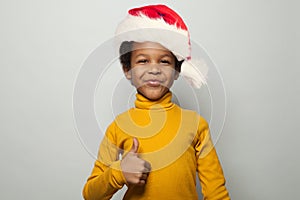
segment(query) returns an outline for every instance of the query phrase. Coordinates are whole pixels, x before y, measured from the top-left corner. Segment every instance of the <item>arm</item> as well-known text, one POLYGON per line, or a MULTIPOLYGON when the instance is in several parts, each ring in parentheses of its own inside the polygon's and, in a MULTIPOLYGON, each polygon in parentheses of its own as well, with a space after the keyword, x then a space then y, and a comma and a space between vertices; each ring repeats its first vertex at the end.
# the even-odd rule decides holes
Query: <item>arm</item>
POLYGON ((113 133, 115 130, 114 124, 111 124, 107 131, 105 136, 101 144, 99 149, 98 158, 95 163, 93 170, 84 187, 83 191, 83 195, 84 199, 89 200, 106 200, 110 199, 117 190, 121 189, 126 182, 120 167, 120 161, 118 160, 118 156, 119 152, 115 145, 112 143, 113 139, 113 133))
POLYGON ((225 180, 222 168, 220 163, 215 149, 211 140, 211 139, 207 122, 201 117, 198 132, 198 141, 196 144, 197 165, 198 175, 201 185, 204 200, 229 200, 230 198, 227 190, 225 186, 225 180))

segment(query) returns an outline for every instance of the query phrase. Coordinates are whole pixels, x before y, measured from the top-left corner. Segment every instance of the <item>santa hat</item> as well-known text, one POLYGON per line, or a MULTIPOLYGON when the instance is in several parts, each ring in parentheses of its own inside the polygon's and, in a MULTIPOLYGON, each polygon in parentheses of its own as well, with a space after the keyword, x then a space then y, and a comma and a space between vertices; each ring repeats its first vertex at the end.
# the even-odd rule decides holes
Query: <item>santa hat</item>
POLYGON ((203 61, 191 59, 191 48, 190 35, 187 27, 183 20, 175 11, 164 5, 149 5, 129 10, 126 18, 118 25, 116 32, 116 43, 117 47, 120 47, 121 43, 125 41, 145 42, 148 41, 160 43, 163 46, 168 49, 180 60, 184 60, 181 67, 181 75, 194 87, 199 88, 202 84, 206 84, 207 67, 203 61))

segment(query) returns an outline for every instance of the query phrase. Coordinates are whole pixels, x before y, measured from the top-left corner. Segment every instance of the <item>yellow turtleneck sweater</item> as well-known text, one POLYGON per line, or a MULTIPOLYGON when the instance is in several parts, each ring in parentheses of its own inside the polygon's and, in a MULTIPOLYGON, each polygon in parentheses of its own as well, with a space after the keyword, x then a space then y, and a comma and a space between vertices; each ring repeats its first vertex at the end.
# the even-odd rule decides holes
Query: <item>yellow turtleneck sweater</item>
POLYGON ((84 187, 83 194, 84 198, 88 200, 103 200, 110 199, 116 191, 120 189, 127 183, 120 168, 120 157, 130 150, 133 144, 133 137, 139 138, 139 146, 138 153, 141 158, 151 163, 151 171, 148 177, 147 182, 144 186, 136 186, 128 185, 128 189, 124 197, 125 200, 142 200, 146 199, 151 200, 163 199, 174 200, 198 200, 196 189, 196 174, 197 172, 202 188, 203 196, 205 200, 226 200, 230 199, 227 191, 225 187, 225 181, 220 163, 211 141, 207 122, 195 112, 183 109, 171 102, 172 94, 169 92, 157 101, 151 101, 139 94, 136 95, 135 107, 119 115, 108 128, 99 149, 98 159, 95 163, 94 168, 84 187))

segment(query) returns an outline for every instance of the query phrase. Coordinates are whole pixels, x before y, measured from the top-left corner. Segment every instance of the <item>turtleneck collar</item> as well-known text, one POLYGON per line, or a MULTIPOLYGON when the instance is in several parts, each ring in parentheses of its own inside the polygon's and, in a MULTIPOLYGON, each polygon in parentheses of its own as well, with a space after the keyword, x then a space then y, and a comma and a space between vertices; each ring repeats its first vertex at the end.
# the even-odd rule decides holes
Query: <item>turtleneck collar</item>
POLYGON ((172 108, 175 104, 171 101, 172 97, 172 94, 169 90, 164 96, 157 100, 153 101, 148 99, 142 95, 138 93, 136 94, 135 107, 139 109, 143 109, 150 110, 148 109, 155 110, 159 110, 163 109, 166 110, 172 108))

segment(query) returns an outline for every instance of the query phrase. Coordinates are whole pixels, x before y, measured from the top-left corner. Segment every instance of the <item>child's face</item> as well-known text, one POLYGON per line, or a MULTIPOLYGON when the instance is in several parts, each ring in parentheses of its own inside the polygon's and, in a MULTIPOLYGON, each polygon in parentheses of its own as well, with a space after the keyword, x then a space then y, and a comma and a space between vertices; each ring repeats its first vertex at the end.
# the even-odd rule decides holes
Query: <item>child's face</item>
POLYGON ((131 56, 131 68, 129 71, 125 71, 126 78, 136 87, 139 92, 146 97, 151 100, 155 100, 160 99, 163 95, 167 93, 172 85, 174 80, 178 79, 179 73, 175 69, 175 59, 173 54, 169 50, 165 48, 161 45, 157 43, 149 42, 145 42, 141 43, 133 43, 133 50, 131 56))

